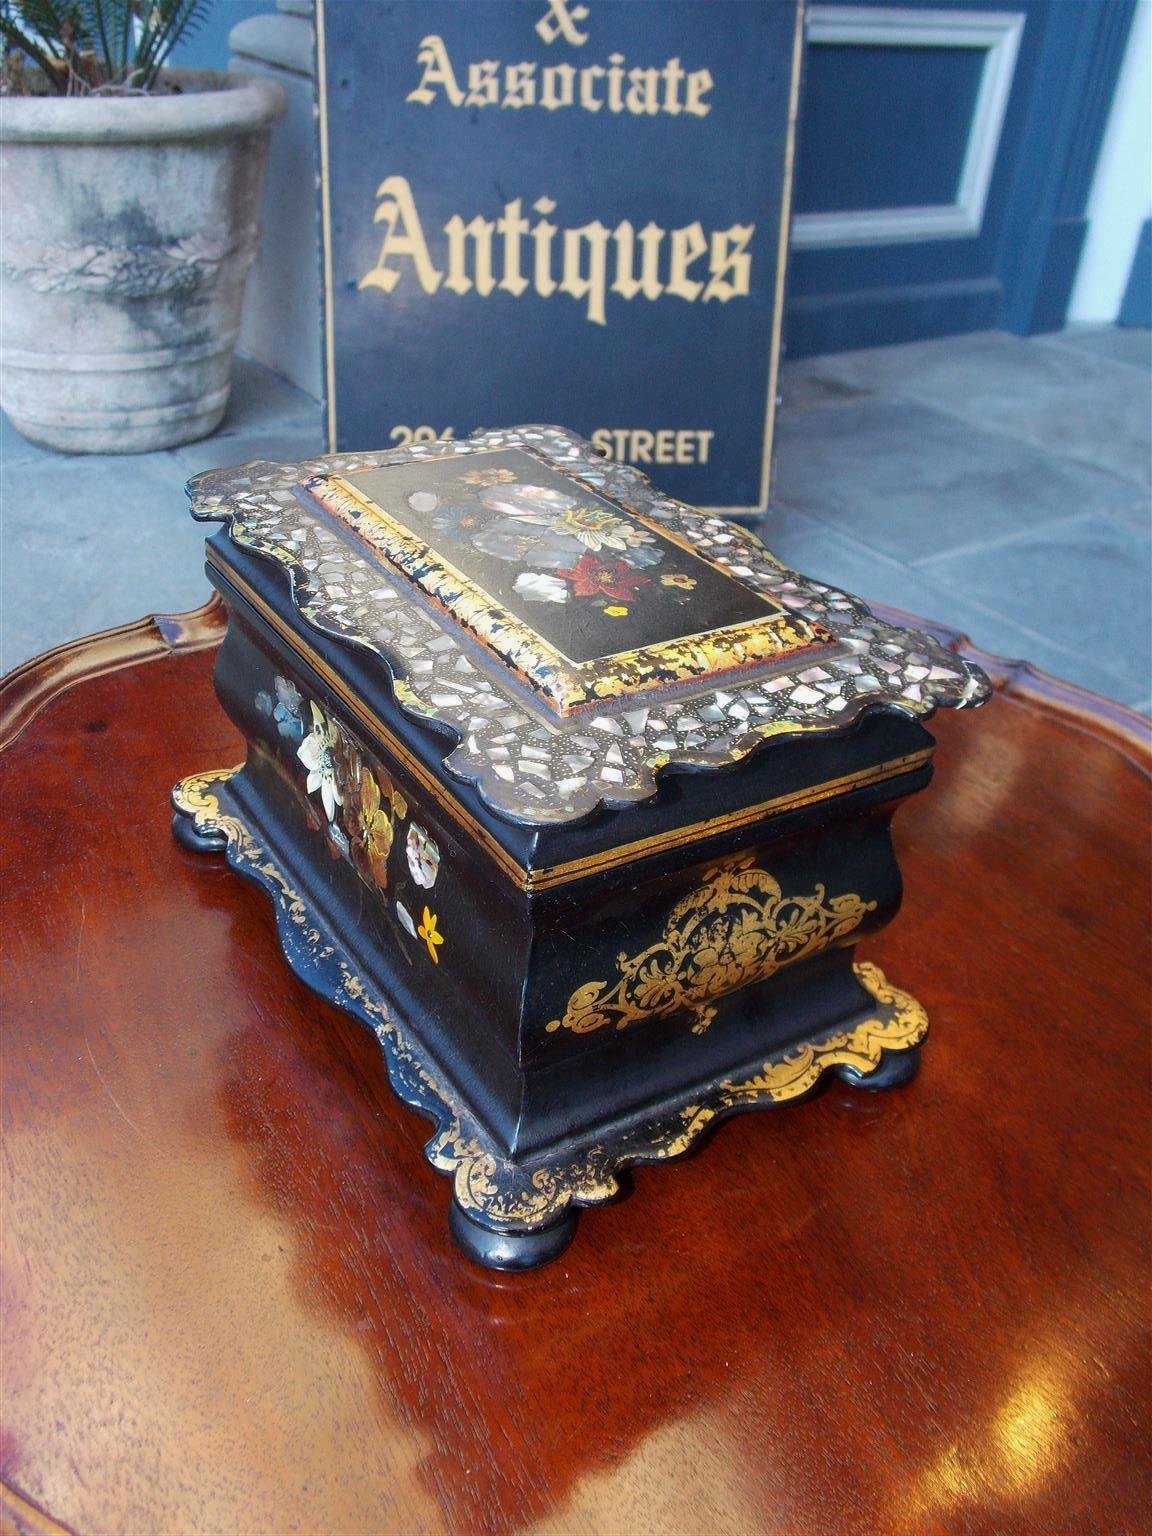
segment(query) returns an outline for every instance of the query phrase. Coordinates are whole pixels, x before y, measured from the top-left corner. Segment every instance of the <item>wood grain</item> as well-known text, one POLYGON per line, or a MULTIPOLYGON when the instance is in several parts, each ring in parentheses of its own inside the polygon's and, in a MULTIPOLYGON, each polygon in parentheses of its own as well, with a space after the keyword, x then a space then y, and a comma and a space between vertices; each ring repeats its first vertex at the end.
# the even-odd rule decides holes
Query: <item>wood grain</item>
POLYGON ((468 1265, 446 1238, 447 1185, 420 1157, 426 1126, 392 1099, 373 1039, 295 982, 279 955, 267 900, 217 863, 181 851, 168 836, 170 782, 236 760, 238 744, 211 695, 211 650, 167 650, 144 665, 71 667, 0 756, 0 841, 3 847, 3 1428, 4 1530, 118 1536, 539 1532, 583 1536, 750 1532, 798 1536, 865 1533, 1139 1533, 1147 1529, 1148 1358, 1146 1346, 1149 782, 1132 739, 1079 700, 1092 731, 1012 682, 979 716, 937 717, 938 779, 896 822, 907 887, 904 913, 865 953, 927 1004, 934 1023, 920 1078, 909 1087, 873 1097, 836 1085, 816 1101, 735 1121, 691 1162, 637 1173, 633 1198, 585 1217, 574 1248, 544 1272, 503 1278, 468 1265))
POLYGON ((23 663, 0 678, 0 748, 7 746, 50 700, 76 682, 180 652, 219 646, 226 627, 225 609, 215 591, 200 608, 184 614, 157 614, 90 636, 65 643, 23 663))

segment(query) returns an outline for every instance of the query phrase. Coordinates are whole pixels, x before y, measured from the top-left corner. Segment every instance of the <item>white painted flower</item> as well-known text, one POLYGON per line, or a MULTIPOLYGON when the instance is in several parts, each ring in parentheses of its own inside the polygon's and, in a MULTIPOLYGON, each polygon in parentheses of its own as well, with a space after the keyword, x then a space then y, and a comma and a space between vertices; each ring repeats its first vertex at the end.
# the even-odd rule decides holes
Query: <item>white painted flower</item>
POLYGON ((426 889, 431 889, 436 881, 440 859, 440 855, 437 845, 424 828, 413 822, 409 827, 406 842, 407 859, 412 876, 418 885, 426 889))
POLYGON ((514 589, 517 594, 531 601, 565 603, 570 595, 567 583, 562 579, 551 575, 526 571, 517 576, 514 583, 514 589))
POLYGON ((319 791, 328 821, 334 820, 336 807, 342 803, 342 795, 336 779, 336 742, 333 725, 324 716, 315 703, 311 701, 312 730, 303 740, 297 752, 298 757, 308 770, 306 787, 308 794, 319 791))
POLYGON ((416 926, 412 917, 405 906, 401 902, 396 901, 395 908, 398 919, 403 927, 414 939, 417 935, 416 926))

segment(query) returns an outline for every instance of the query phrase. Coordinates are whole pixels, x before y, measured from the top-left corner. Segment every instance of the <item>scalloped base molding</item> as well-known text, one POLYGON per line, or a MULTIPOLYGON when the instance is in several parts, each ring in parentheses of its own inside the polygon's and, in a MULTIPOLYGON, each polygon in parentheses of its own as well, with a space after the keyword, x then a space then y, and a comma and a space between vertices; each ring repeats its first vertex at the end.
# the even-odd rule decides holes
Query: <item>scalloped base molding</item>
POLYGON ((658 1113, 621 1119, 583 1142, 577 1139, 520 1162, 507 1156, 469 1111, 463 1096, 425 1051, 411 1022, 401 1018, 365 985, 350 957, 320 927, 271 852, 247 825, 229 788, 235 769, 184 778, 173 791, 175 835, 184 847, 203 852, 224 852, 231 867, 262 886, 273 899, 283 952, 296 974, 321 996, 367 1023, 380 1041, 392 1087, 402 1101, 432 1119, 437 1128, 424 1149, 430 1163, 453 1179, 453 1208, 450 1226, 457 1243, 476 1261, 500 1270, 533 1268, 561 1254, 574 1234, 578 1208, 611 1201, 621 1193, 620 1174, 630 1164, 669 1161, 687 1153, 697 1141, 729 1115, 799 1099, 814 1092, 829 1073, 854 1086, 879 1089, 905 1082, 914 1075, 929 1023, 924 1009, 912 996, 890 985, 876 966, 861 962, 854 971, 874 1004, 849 1022, 765 1060, 757 1073, 739 1080, 722 1079, 692 1091, 691 1102, 662 1103, 658 1113))

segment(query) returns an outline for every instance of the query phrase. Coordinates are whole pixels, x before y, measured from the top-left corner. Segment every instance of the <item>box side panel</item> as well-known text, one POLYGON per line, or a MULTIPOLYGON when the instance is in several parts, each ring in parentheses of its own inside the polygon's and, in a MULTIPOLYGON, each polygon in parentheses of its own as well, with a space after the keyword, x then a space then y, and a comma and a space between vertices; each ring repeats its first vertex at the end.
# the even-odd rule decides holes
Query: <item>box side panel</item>
POLYGON ((565 887, 534 903, 534 945, 530 983, 525 1000, 525 1055, 559 1057, 577 1053, 594 1040, 649 1027, 676 1016, 701 1032, 708 1027, 710 1008, 718 999, 833 947, 855 942, 890 920, 900 905, 901 885, 889 834, 891 807, 839 806, 835 815, 814 816, 784 833, 768 828, 739 848, 661 868, 630 867, 576 886, 565 887))
POLYGON ((767 1057, 840 1026, 869 1005, 852 967, 856 944, 892 920, 901 905, 902 887, 889 829, 899 799, 928 782, 930 768, 714 841, 707 857, 666 855, 545 892, 533 900, 534 942, 526 992, 522 1038, 525 1090, 520 1132, 524 1143, 561 1141, 591 1103, 607 1124, 728 1076, 739 1079, 756 1073, 767 1057))
POLYGON ((508 1137, 518 1113, 519 1077, 516 1067, 522 982, 528 963, 529 934, 525 893, 464 837, 440 800, 342 711, 341 703, 301 658, 280 646, 252 612, 230 598, 228 634, 217 664, 216 686, 222 705, 249 742, 248 760, 233 790, 318 922, 353 955, 367 985, 419 1034, 422 1058, 441 1064, 480 1121, 508 1137))

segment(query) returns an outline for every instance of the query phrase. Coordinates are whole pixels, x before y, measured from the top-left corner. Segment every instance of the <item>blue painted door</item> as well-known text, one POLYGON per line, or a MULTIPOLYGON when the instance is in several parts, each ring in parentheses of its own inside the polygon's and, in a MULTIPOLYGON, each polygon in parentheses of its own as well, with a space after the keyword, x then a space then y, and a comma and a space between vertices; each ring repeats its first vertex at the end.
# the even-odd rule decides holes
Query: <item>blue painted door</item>
POLYGON ((995 10, 977 0, 903 4, 862 2, 850 5, 810 4, 794 205, 787 333, 789 354, 801 356, 992 327, 1028 334, 1062 326, 1086 227, 1084 209, 1135 0, 1009 0, 1011 9, 995 10))

